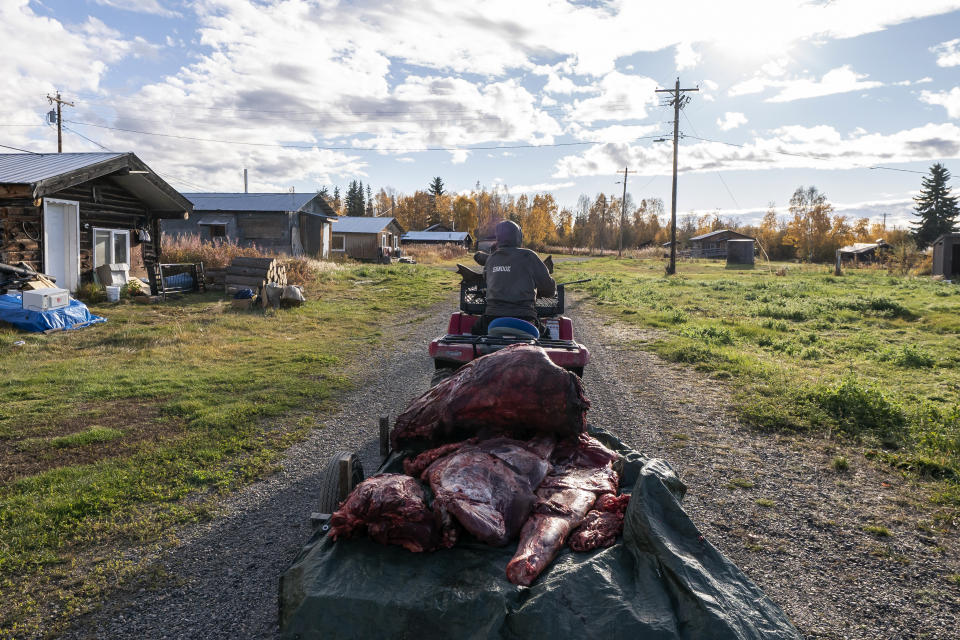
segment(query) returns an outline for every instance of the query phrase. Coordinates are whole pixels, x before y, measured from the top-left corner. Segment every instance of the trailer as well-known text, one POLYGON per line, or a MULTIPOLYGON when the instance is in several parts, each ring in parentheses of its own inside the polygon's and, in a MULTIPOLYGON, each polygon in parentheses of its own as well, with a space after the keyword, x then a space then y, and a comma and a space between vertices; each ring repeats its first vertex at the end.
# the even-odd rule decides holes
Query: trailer
MULTIPOLYGON (((514 551, 513 545, 498 548, 467 539, 450 549, 414 554, 400 547, 380 545, 366 538, 334 541, 328 536, 330 515, 365 476, 357 453, 341 452, 331 458, 319 482, 318 510, 311 515, 315 532, 279 580, 279 635, 286 640, 316 638, 475 638, 538 639, 576 638, 797 639, 801 637, 784 613, 758 587, 705 538, 681 507, 686 488, 668 463, 633 451, 605 430, 589 426, 589 433, 620 455, 621 491, 631 494, 622 537, 611 547, 577 554, 566 548, 529 588, 509 583, 504 570, 514 551)), ((389 450, 389 419, 379 419, 381 463, 375 473, 403 473, 403 460, 413 452, 389 450)))

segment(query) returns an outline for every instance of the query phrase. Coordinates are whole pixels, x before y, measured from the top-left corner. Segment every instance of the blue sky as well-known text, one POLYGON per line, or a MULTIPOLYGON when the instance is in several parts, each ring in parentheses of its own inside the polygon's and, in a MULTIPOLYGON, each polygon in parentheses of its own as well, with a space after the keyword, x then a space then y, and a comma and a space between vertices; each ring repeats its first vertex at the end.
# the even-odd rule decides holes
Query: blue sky
POLYGON ((656 87, 670 86, 678 75, 683 86, 699 86, 681 119, 679 210, 756 218, 773 201, 783 213, 792 191, 800 185, 816 184, 842 212, 905 223, 923 173, 937 160, 957 174, 960 167, 960 1, 821 0, 800 2, 690 0, 681 11, 664 3, 539 0, 456 3, 422 0, 336 2, 329 0, 0 0, 0 144, 40 151, 55 149, 55 132, 43 123, 47 93, 58 89, 77 104, 66 112, 65 151, 132 150, 183 191, 242 189, 242 168, 249 168, 252 189, 306 191, 356 180, 408 194, 440 175, 452 192, 501 185, 511 192, 552 191, 561 204, 574 205, 579 194, 620 193, 616 169, 630 166, 628 189, 634 198, 662 197, 669 207, 671 145, 653 139, 671 131, 672 110, 660 107, 656 87))

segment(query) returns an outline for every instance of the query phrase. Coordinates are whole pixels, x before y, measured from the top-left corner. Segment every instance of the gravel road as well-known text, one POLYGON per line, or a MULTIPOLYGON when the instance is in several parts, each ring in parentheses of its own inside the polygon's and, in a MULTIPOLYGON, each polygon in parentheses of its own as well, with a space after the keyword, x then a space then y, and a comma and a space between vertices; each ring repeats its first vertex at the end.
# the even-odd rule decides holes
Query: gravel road
MULTIPOLYGON (((721 384, 687 368, 668 364, 628 344, 652 335, 601 320, 591 309, 573 300, 569 310, 581 339, 595 355, 583 381, 593 404, 590 421, 616 433, 631 447, 672 463, 690 488, 684 505, 707 538, 729 556, 779 604, 807 636, 817 638, 957 638, 960 587, 947 581, 946 575, 959 573, 956 539, 924 526, 930 508, 918 502, 901 477, 879 471, 856 454, 825 441, 767 436, 740 426, 728 411, 729 391, 721 384), (829 461, 843 453, 851 462, 847 472, 833 471, 829 461), (886 526, 890 536, 876 536, 862 529, 869 524, 886 526)), ((116 594, 101 610, 79 621, 65 638, 275 638, 277 578, 311 534, 308 518, 326 459, 338 450, 360 450, 366 471, 377 468, 376 416, 399 413, 409 400, 427 387, 432 369, 425 344, 444 329, 449 302, 396 329, 392 347, 365 360, 361 383, 341 400, 341 412, 321 420, 322 428, 288 451, 282 470, 227 499, 222 517, 184 533, 181 544, 158 559, 169 578, 154 588, 116 594)))

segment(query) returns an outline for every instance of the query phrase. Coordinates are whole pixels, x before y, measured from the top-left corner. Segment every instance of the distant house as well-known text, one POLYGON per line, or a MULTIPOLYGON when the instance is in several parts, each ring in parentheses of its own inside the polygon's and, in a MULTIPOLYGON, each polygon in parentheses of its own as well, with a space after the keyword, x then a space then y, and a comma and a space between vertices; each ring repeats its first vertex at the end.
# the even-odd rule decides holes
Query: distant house
POLYGON ((106 152, 102 153, 0 154, 0 262, 14 264, 23 261, 36 270, 54 277, 58 286, 73 291, 82 283, 94 279, 94 269, 105 264, 124 264, 134 276, 145 276, 157 259, 161 242, 161 220, 187 220, 193 208, 192 203, 155 173, 134 154, 106 152))
POLYGON ((425 230, 418 232, 412 231, 404 233, 401 237, 401 244, 456 244, 469 249, 472 245, 472 238, 468 232, 438 231, 425 230))
POLYGON ((724 229, 710 232, 690 238, 690 257, 695 258, 706 258, 727 259, 727 252, 726 241, 733 239, 753 240, 751 237, 731 230, 724 229))
POLYGON ((882 239, 878 239, 875 243, 855 243, 839 248, 841 260, 852 260, 860 262, 874 262, 885 251, 890 250, 891 246, 882 239))
POLYGON ((306 255, 321 258, 330 258, 331 221, 337 217, 321 195, 314 193, 185 193, 186 197, 193 203, 195 215, 186 221, 165 221, 163 229, 170 234, 197 234, 202 239, 211 241, 222 240, 232 241, 242 246, 255 246, 267 252, 295 256, 306 255))
POLYGON ((339 255, 359 260, 368 260, 381 261, 400 255, 400 238, 404 231, 394 217, 344 216, 332 223, 331 255, 335 256, 339 255))
POLYGON ((424 231, 431 232, 450 232, 454 230, 445 225, 439 223, 432 225, 428 226, 424 231))
POLYGON ((933 265, 932 274, 935 276, 939 275, 949 279, 954 279, 960 277, 960 233, 950 233, 942 235, 935 240, 933 244, 933 265))

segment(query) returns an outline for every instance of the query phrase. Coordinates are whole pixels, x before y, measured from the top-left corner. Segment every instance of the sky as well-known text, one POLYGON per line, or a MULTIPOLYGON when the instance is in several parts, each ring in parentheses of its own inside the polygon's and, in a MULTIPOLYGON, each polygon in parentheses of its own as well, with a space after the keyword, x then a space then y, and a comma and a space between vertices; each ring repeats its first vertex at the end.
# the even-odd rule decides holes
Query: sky
POLYGON ((40 152, 56 151, 56 129, 47 122, 48 94, 58 91, 75 106, 64 108, 64 151, 132 151, 180 191, 243 191, 242 170, 249 169, 250 191, 304 191, 347 186, 352 179, 409 195, 440 175, 450 192, 499 187, 513 194, 551 191, 561 205, 573 206, 580 194, 621 194, 624 167, 629 169, 626 188, 634 200, 659 196, 670 210, 673 115, 657 88, 698 88, 680 115, 678 214, 713 213, 751 223, 772 205, 783 215, 797 186, 815 185, 841 213, 906 225, 923 175, 935 161, 960 174, 960 0, 689 0, 682 5, 634 0, 492 0, 474 3, 430 0, 0 0, 0 145, 40 152))

